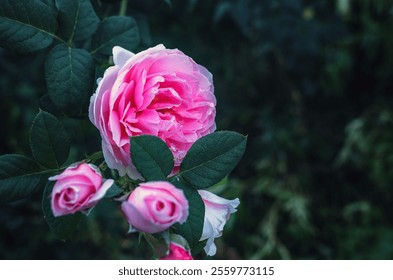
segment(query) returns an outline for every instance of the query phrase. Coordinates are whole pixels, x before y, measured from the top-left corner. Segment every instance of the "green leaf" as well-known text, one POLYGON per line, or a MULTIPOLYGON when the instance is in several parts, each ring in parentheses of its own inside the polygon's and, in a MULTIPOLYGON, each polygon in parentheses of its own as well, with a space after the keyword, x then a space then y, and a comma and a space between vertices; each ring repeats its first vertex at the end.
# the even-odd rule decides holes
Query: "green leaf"
POLYGON ((18 200, 29 196, 43 186, 42 182, 45 178, 45 172, 41 171, 39 166, 31 159, 21 155, 14 154, 0 155, 0 202, 9 202, 18 200))
POLYGON ((48 6, 53 12, 53 13, 57 13, 57 9, 55 5, 55 1, 53 0, 41 0, 41 2, 42 2, 48 6))
POLYGON ((33 52, 45 48, 51 44, 56 35, 54 34, 56 27, 56 15, 52 5, 49 5, 48 1, 32 0, 0 0, 0 46, 19 52, 33 52))
POLYGON ((176 223, 174 227, 175 232, 185 238, 192 249, 199 241, 201 237, 203 230, 205 210, 205 206, 202 199, 197 190, 196 190, 190 186, 185 182, 178 178, 171 178, 170 182, 177 187, 182 189, 188 201, 189 205, 189 214, 186 222, 182 224, 176 223))
POLYGON ((97 28, 99 23, 99 19, 96 14, 91 4, 90 0, 56 0, 56 4, 59 12, 58 15, 59 28, 60 36, 67 40, 69 42, 77 41, 88 38, 95 32, 97 28))
POLYGON ((80 212, 75 213, 75 214, 58 217, 54 217, 51 206, 51 193, 55 182, 48 181, 43 194, 42 203, 42 209, 46 220, 50 228, 55 234, 58 238, 65 241, 67 239, 73 234, 77 227, 81 219, 82 215, 80 212))
POLYGON ((220 193, 224 191, 227 187, 228 180, 228 176, 226 176, 226 177, 216 184, 208 188, 208 190, 214 193, 220 193))
POLYGON ((62 111, 57 107, 56 107, 51 99, 48 94, 42 95, 39 101, 39 107, 45 111, 56 115, 57 114, 62 111))
POLYGON ((123 192, 121 188, 115 184, 113 184, 107 191, 104 197, 105 198, 112 198, 117 196, 123 192))
POLYGON ((148 234, 144 233, 143 235, 153 250, 153 257, 157 259, 166 256, 169 252, 170 235, 169 235, 168 231, 165 231, 159 234, 148 234))
POLYGON ((97 30, 93 36, 92 43, 92 53, 99 53, 105 55, 112 55, 112 48, 115 46, 120 46, 131 51, 139 45, 140 39, 138 28, 136 22, 132 17, 122 16, 113 16, 105 19, 101 22, 97 30))
POLYGON ((245 150, 247 137, 235 132, 225 131, 221 131, 210 134, 201 138, 194 143, 183 160, 180 167, 180 173, 176 176, 182 178, 190 184, 198 189, 207 188, 219 182, 228 175, 238 163, 242 156, 245 150))
POLYGON ((33 122, 30 133, 30 144, 33 156, 39 163, 46 167, 57 169, 66 161, 70 150, 69 137, 61 122, 54 116, 44 111, 40 111, 33 122))
POLYGON ((174 166, 174 161, 173 156, 166 143, 159 138, 155 136, 147 135, 141 136, 130 137, 130 150, 131 158, 133 163, 137 169, 146 180, 152 181, 159 180, 163 180, 169 175, 172 170, 174 166))
POLYGON ((59 44, 50 51, 46 59, 45 68, 45 74, 49 95, 54 104, 66 112, 74 113, 78 112, 87 105, 93 90, 94 70, 95 72, 94 62, 90 54, 86 50, 68 47, 63 44, 59 44))
POLYGON ((194 244, 192 249, 191 251, 192 255, 196 255, 200 253, 203 250, 207 243, 208 239, 204 239, 206 240, 200 241, 194 244))

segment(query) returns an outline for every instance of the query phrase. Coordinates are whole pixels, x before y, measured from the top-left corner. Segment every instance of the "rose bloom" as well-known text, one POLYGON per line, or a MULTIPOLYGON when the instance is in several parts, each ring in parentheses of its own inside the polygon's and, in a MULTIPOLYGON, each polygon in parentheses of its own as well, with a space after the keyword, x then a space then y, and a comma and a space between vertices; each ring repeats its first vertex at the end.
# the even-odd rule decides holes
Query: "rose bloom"
POLYGON ((130 225, 130 231, 134 231, 137 230, 148 233, 155 233, 163 231, 167 229, 176 222, 183 223, 185 222, 188 216, 188 202, 184 195, 183 191, 179 189, 167 182, 161 181, 154 182, 142 183, 130 194, 127 200, 122 203, 121 207, 124 214, 130 225))
POLYGON ((207 255, 212 256, 216 254, 217 247, 214 243, 214 239, 221 236, 226 223, 229 219, 231 214, 237 211, 236 209, 240 203, 239 199, 229 200, 222 198, 208 191, 202 190, 198 190, 199 195, 200 194, 205 205, 205 213, 203 231, 200 241, 207 240, 206 245, 204 249, 207 255))
POLYGON ((173 154, 175 161, 175 169, 179 166, 187 151, 196 140, 210 133, 215 130, 216 99, 214 95, 212 76, 210 72, 177 49, 166 49, 162 44, 136 54, 130 52, 120 47, 113 47, 113 60, 115 65, 107 69, 102 79, 98 80, 97 90, 90 100, 89 115, 90 120, 100 131, 104 156, 109 167, 119 171, 120 177, 127 173, 132 179, 141 178, 131 161, 130 154, 129 137, 146 134, 160 137, 166 143, 173 154))
POLYGON ((83 163, 69 166, 65 171, 58 175, 49 178, 50 181, 56 181, 52 191, 51 200, 51 205, 53 214, 55 217, 65 215, 72 214, 76 212, 86 210, 91 208, 97 204, 101 198, 103 198, 106 192, 112 185, 114 181, 112 179, 108 179, 103 184, 102 176, 97 167, 91 164, 83 163))
POLYGON ((187 250, 182 246, 173 242, 171 242, 169 248, 169 254, 166 256, 159 259, 162 260, 193 260, 193 259, 189 251, 187 250))

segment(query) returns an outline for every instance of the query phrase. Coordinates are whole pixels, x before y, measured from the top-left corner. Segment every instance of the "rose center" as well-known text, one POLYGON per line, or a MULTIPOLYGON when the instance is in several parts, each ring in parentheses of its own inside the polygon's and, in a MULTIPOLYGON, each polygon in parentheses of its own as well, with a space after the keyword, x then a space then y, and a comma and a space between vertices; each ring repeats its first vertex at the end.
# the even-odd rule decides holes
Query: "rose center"
POLYGON ((77 192, 72 188, 68 188, 65 193, 64 198, 67 202, 71 202, 72 203, 76 201, 77 197, 77 192))
POLYGON ((161 211, 164 207, 165 206, 163 202, 162 201, 158 201, 156 204, 156 209, 157 211, 161 211))

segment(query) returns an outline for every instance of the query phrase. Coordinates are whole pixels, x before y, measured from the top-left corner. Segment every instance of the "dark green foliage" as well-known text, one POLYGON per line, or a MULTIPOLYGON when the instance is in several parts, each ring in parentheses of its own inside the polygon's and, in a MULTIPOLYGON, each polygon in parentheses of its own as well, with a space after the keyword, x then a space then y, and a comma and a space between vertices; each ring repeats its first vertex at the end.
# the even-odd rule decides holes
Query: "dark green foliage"
POLYGON ((133 163, 144 179, 148 181, 152 181, 165 180, 166 178, 171 172, 174 166, 174 161, 173 156, 167 145, 160 138, 153 136, 147 135, 130 137, 130 152, 131 158, 133 163))
POLYGON ((56 0, 56 4, 58 9, 58 14, 59 30, 61 37, 70 42, 77 41, 88 38, 94 33, 97 28, 99 23, 99 19, 96 14, 91 4, 90 0, 56 0))
POLYGON ((181 178, 196 188, 199 189, 211 187, 221 181, 237 165, 245 150, 247 138, 239 133, 226 131, 220 131, 205 136, 197 140, 189 150, 181 164, 179 174, 176 176, 181 178))
POLYGON ((130 17, 120 16, 115 16, 104 19, 100 24, 96 32, 93 37, 92 42, 92 53, 98 53, 106 55, 112 55, 112 48, 115 46, 120 46, 126 49, 131 50, 139 45, 139 34, 137 25, 134 19, 130 17))
POLYGON ((83 49, 69 47, 63 44, 59 44, 50 51, 46 59, 45 66, 45 76, 47 84, 49 97, 54 104, 66 112, 70 112, 74 113, 79 112, 82 108, 86 110, 89 97, 93 90, 94 68, 94 62, 89 52, 83 49))
MULTIPOLYGON (((0 46, 6 49, 0 49, 0 57, 2 65, 0 80, 1 91, 0 104, 3 114, 2 125, 5 137, 1 137, 0 145, 2 177, 0 181, 0 195, 1 207, 13 207, 14 204, 3 203, 17 201, 15 205, 26 205, 25 210, 21 209, 21 217, 30 221, 44 231, 36 234, 48 242, 54 242, 44 229, 43 223, 36 223, 37 219, 42 222, 42 210, 51 229, 59 238, 66 239, 73 233, 79 219, 78 215, 56 218, 51 215, 50 205, 49 186, 44 193, 43 208, 39 211, 40 190, 44 187, 49 176, 60 173, 63 164, 80 161, 99 149, 98 134, 87 119, 88 103, 94 90, 95 72, 102 72, 107 66, 108 56, 95 56, 96 60, 91 56, 92 36, 98 27, 100 20, 109 17, 104 6, 98 6, 97 1, 83 0, 39 0, 17 1, 0 0, 0 46), (36 162, 27 157, 10 153, 32 154, 36 162), (34 118, 39 107, 49 112, 42 111, 34 118), (31 53, 21 57, 20 53, 31 53), (73 144, 70 150, 69 141, 73 144), (25 128, 31 126, 31 130, 25 128)), ((114 44, 121 44, 133 50, 139 42, 138 28, 132 17, 123 16, 116 22, 129 29, 124 32, 125 38, 118 34, 105 34, 108 41, 102 47, 110 47, 114 44)), ((12 246, 13 242, 4 243, 0 238, 0 257, 14 258, 29 257, 25 254, 13 254, 5 247, 12 246)), ((5 213, 2 230, 8 239, 18 240, 17 235, 8 231, 8 226, 17 227, 5 213)), ((43 250, 32 248, 38 244, 33 239, 34 233, 30 233, 26 247, 31 254, 42 255, 43 250)), ((108 192, 105 198, 115 198, 122 193, 114 184, 108 192)), ((66 256, 52 246, 53 250, 47 253, 55 258, 60 258, 66 256)), ((95 241, 90 244, 103 243, 96 240, 109 240, 103 235, 94 234, 95 241)), ((103 206, 103 209, 111 209, 112 218, 119 214, 112 208, 103 206)), ((112 227, 111 232, 115 227, 120 234, 126 231, 120 226, 112 227)), ((95 163, 100 165, 99 158, 94 158, 95 163)), ((136 244, 131 246, 138 251, 136 244)), ((114 32, 112 28, 105 32, 114 32)), ((97 53, 102 54, 101 49, 97 53)))
POLYGON ((30 133, 30 144, 33 156, 40 164, 48 168, 59 169, 62 164, 67 160, 70 148, 69 137, 62 124, 52 115, 44 111, 40 111, 33 122, 30 133))
POLYGON ((41 179, 44 174, 35 162, 25 156, 13 154, 0 155, 0 202, 9 202, 19 200, 23 198, 28 197, 42 186, 42 182, 41 179))
POLYGON ((13 50, 21 52, 33 52, 48 47, 52 42, 55 36, 54 33, 57 27, 56 20, 56 13, 52 6, 45 1, 37 0, 0 0, 0 46, 13 50))
MULTIPOLYGON (((248 136, 245 155, 231 174, 226 185, 214 189, 228 199, 239 197, 242 204, 226 225, 222 237, 216 240, 218 251, 215 258, 255 259, 393 259, 393 227, 392 202, 393 169, 392 152, 393 70, 392 1, 237 0, 194 1, 174 0, 170 8, 163 0, 129 1, 128 15, 135 15, 143 44, 151 40, 152 44, 139 46, 139 50, 163 42, 167 48, 179 48, 213 73, 217 102, 217 129, 233 130, 248 136)), ((47 53, 60 42, 68 46, 66 31, 60 28, 54 1, 1 1, 0 10, 0 46, 8 50, 1 50, 0 101, 2 136, 0 140, 1 154, 29 153, 29 128, 38 110, 38 98, 47 93, 42 68, 47 53), (44 33, 38 30, 35 23, 26 29, 21 23, 18 30, 9 30, 9 10, 18 8, 21 2, 30 5, 41 2, 49 5, 33 5, 32 12, 45 7, 44 33), (33 56, 15 56, 10 50, 26 52, 41 50, 33 56), (19 36, 27 36, 24 44, 15 43, 19 36)), ((86 220, 81 221, 78 239, 64 243, 56 241, 45 225, 38 202, 41 194, 37 192, 30 200, 1 204, 0 227, 0 258, 129 259, 150 258, 151 252, 133 236, 125 235, 127 225, 114 203, 106 202, 98 205, 86 220)), ((88 122, 78 123, 61 119, 76 145, 69 155, 71 161, 81 160, 86 150, 89 154, 99 149, 98 135, 88 122)), ((111 54, 111 44, 103 38, 104 20, 92 36, 81 42, 71 42, 69 47, 95 51, 99 41, 108 43, 96 51, 94 57, 111 54)), ((92 0, 98 18, 119 15, 120 1, 104 1, 92 0)), ((106 57, 97 63, 99 74, 109 64, 106 57)), ((134 42, 135 34, 124 35, 125 29, 120 34, 134 42)), ((63 114, 54 108, 49 112, 59 117, 63 114)), ((190 233, 186 223, 183 234, 190 233)), ((95 90, 91 86, 87 99, 95 90)), ((198 239, 189 234, 188 240, 198 239)), ((202 248, 194 243, 194 249, 202 248)), ((196 257, 205 258, 202 253, 196 257)))

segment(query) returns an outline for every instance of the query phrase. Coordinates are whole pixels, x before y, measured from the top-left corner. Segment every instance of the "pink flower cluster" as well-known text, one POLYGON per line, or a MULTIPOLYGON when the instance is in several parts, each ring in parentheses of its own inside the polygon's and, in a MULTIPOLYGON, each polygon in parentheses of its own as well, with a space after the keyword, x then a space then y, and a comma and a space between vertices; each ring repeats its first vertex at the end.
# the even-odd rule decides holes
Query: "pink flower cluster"
MULTIPOLYGON (((160 181, 156 182, 141 183, 129 196, 128 199, 123 202, 121 207, 124 214, 131 227, 131 231, 138 230, 148 233, 157 233, 166 230, 176 222, 183 223, 187 220, 188 214, 188 202, 184 195, 183 191, 177 188, 168 182, 160 181)), ((81 211, 87 212, 99 202, 105 195, 114 182, 111 178, 103 182, 101 174, 96 166, 85 163, 81 163, 70 166, 62 173, 48 179, 56 182, 52 190, 51 201, 52 211, 55 217, 71 214, 81 211)))
MULTIPOLYGON (((103 154, 109 168, 118 170, 120 176, 128 175, 131 179, 142 179, 131 161, 129 137, 146 134, 158 136, 167 144, 175 159, 175 173, 190 146, 201 137, 214 131, 216 127, 214 122, 216 101, 213 91, 212 75, 203 67, 199 65, 179 50, 166 49, 162 44, 135 54, 119 47, 113 49, 114 66, 108 68, 103 77, 98 82, 98 87, 91 99, 89 114, 90 120, 98 129, 101 135, 103 154)), ((152 234, 164 231, 176 223, 185 223, 188 217, 189 204, 182 190, 165 181, 139 183, 121 204, 121 209, 130 226, 130 231, 139 231, 152 234)), ((105 195, 114 182, 112 179, 105 180, 96 166, 85 163, 77 163, 69 167, 62 173, 48 179, 55 182, 51 198, 52 211, 56 217, 75 213, 79 211, 88 213, 105 195)), ((201 241, 207 240, 205 250, 208 255, 214 255, 216 251, 214 239, 221 236, 224 226, 229 218, 239 204, 239 199, 227 200, 205 190, 200 190, 199 193, 205 205, 205 216, 201 241)), ((192 259, 190 252, 181 244, 170 242, 168 255, 161 259, 192 259)))

